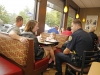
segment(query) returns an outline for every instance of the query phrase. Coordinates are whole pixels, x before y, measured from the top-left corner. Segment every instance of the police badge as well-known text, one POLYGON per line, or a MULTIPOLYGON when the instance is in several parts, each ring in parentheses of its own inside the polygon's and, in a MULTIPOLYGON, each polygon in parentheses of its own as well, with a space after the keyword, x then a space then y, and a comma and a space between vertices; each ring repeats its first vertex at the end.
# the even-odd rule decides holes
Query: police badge
POLYGON ((72 40, 72 36, 69 36, 68 41, 71 41, 72 40))

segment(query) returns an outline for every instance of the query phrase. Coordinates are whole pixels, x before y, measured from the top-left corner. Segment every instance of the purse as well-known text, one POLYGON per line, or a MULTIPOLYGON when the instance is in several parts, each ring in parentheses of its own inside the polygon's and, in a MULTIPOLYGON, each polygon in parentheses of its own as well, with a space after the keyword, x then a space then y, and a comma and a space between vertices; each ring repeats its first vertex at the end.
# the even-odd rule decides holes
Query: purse
POLYGON ((35 59, 39 60, 43 58, 44 54, 44 49, 41 47, 38 48, 38 53, 36 55, 35 59))

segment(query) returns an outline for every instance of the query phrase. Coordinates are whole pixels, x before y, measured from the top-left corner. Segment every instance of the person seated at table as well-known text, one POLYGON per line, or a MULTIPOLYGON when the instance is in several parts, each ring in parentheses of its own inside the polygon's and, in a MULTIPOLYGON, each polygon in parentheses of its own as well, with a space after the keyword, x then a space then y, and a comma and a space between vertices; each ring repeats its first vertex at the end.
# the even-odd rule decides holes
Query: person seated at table
POLYGON ((91 35, 93 42, 93 47, 94 45, 93 50, 96 50, 94 51, 98 50, 97 46, 98 38, 96 34, 94 33, 96 28, 94 25, 90 25, 89 28, 89 34, 91 35))
MULTIPOLYGON (((67 43, 65 48, 64 48, 63 52, 58 52, 55 57, 56 59, 56 67, 57 73, 56 71, 55 75, 63 75, 62 72, 62 63, 64 62, 68 63, 72 65, 75 65, 75 63, 70 59, 72 59, 71 56, 71 52, 74 52, 75 55, 76 53, 78 57, 81 57, 85 49, 87 51, 92 51, 93 47, 93 41, 90 35, 82 29, 82 24, 80 20, 78 19, 73 19, 72 23, 71 24, 71 28, 72 34, 70 37, 69 35, 68 42, 65 43, 67 43)), ((76 72, 72 70, 69 71, 72 71, 74 75, 76 75, 76 72)), ((80 63, 76 65, 79 65, 82 63, 78 62, 78 63, 80 63)), ((71 74, 66 73, 69 75, 71 74)))
POLYGON ((28 21, 26 25, 23 33, 21 33, 21 37, 22 36, 30 38, 33 38, 34 40, 34 45, 35 55, 35 59, 40 59, 47 57, 48 55, 48 59, 50 56, 53 60, 55 64, 55 59, 54 52, 51 46, 46 46, 40 47, 37 37, 35 34, 35 32, 39 29, 38 24, 38 22, 34 20, 29 20, 31 21, 28 21), (41 49, 45 52, 41 54, 40 53, 41 57, 39 58, 39 55, 36 55, 40 52, 40 48, 43 48, 41 49))
POLYGON ((69 36, 72 34, 71 29, 71 27, 67 27, 67 30, 63 31, 62 32, 61 34, 69 36))
POLYGON ((27 38, 25 37, 19 36, 20 34, 21 33, 19 28, 23 25, 23 17, 22 16, 18 16, 16 17, 16 21, 15 25, 14 25, 7 30, 8 35, 12 38, 18 40, 23 43, 24 43, 24 44, 28 42, 27 38))
POLYGON ((45 41, 56 42, 57 42, 56 38, 56 34, 53 32, 49 34, 51 35, 45 39, 47 40, 45 41))
POLYGON ((53 32, 57 34, 59 34, 58 29, 58 27, 54 27, 50 29, 49 28, 48 33, 52 33, 53 32))

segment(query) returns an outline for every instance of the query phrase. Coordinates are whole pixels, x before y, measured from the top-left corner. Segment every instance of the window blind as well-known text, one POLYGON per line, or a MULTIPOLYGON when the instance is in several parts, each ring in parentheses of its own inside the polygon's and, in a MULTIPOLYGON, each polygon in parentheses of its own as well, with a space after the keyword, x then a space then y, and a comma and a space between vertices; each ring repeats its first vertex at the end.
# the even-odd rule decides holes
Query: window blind
POLYGON ((64 2, 63 4, 62 0, 47 0, 47 7, 49 7, 58 11, 63 12, 64 6, 64 2))

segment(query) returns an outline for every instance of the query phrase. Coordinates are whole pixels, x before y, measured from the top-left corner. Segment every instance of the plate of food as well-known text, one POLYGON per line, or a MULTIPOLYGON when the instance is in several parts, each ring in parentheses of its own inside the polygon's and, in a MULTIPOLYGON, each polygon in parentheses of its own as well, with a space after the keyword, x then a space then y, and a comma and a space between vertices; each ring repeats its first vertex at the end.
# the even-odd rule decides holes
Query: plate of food
POLYGON ((59 42, 55 40, 46 40, 44 41, 49 42, 55 45, 58 45, 59 42))

